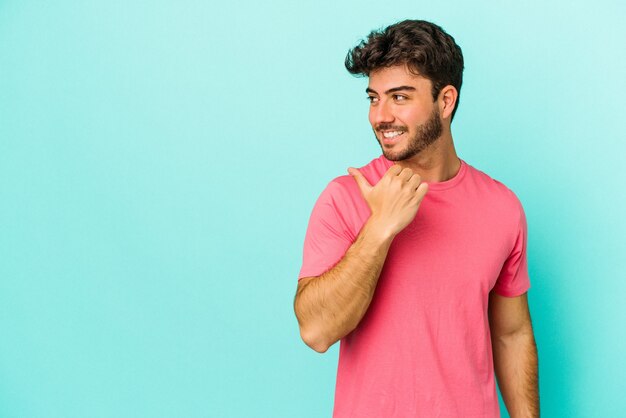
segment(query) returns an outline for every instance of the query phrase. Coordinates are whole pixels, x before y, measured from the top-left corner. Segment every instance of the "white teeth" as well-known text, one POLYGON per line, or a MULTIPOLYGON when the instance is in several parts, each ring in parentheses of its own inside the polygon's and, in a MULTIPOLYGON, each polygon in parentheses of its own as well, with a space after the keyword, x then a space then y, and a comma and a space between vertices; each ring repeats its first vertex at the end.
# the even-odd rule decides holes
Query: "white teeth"
POLYGON ((393 131, 391 132, 383 132, 383 136, 386 138, 392 138, 397 136, 403 133, 400 131, 393 131))

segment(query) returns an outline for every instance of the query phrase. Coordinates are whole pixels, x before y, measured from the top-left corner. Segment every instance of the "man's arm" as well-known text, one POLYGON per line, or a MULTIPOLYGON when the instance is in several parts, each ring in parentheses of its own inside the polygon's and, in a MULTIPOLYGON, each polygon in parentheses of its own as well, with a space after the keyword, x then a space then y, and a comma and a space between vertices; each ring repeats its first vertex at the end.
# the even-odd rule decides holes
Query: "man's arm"
POLYGON ((354 329, 363 317, 373 297, 376 286, 393 237, 385 236, 376 223, 370 219, 362 229, 357 238, 337 265, 320 276, 303 278, 299 281, 294 304, 294 308, 300 327, 301 336, 305 343, 316 351, 323 353, 333 344, 354 329))
POLYGON ((538 366, 537 352, 528 305, 527 294, 515 297, 503 297, 492 291, 489 300, 489 318, 495 371, 502 396, 511 418, 539 417, 538 366))
POLYGON ((361 230, 357 238, 340 261, 332 268, 320 276, 303 278, 299 281, 294 302, 294 310, 299 323, 301 336, 305 343, 316 351, 325 352, 330 346, 356 328, 366 311, 373 297, 380 273, 393 238, 412 221, 423 198, 427 191, 427 183, 421 183, 420 177, 411 170, 393 165, 375 186, 371 186, 357 170, 349 169, 371 211, 370 217, 361 230))

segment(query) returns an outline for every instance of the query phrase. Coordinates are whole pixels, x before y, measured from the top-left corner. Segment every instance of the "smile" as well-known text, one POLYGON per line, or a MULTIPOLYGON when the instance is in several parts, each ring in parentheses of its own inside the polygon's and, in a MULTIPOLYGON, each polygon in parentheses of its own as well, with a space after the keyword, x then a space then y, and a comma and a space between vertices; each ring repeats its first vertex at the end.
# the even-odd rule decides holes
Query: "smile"
POLYGON ((383 136, 386 138, 393 138, 402 134, 404 132, 400 131, 390 131, 386 132, 383 132, 383 136))
POLYGON ((389 146, 393 145, 402 139, 405 131, 401 131, 397 130, 395 131, 381 131, 382 135, 381 142, 385 145, 389 145, 389 146))

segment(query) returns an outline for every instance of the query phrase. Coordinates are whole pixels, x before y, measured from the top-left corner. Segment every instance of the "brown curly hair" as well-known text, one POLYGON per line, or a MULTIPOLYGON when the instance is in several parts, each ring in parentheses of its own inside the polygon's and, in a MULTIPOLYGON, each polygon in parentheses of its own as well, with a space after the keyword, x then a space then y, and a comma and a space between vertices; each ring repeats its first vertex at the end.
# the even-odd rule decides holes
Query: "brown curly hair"
POLYGON ((359 76, 367 76, 376 69, 398 65, 406 64, 412 73, 423 76, 431 80, 433 101, 436 100, 442 88, 448 85, 454 86, 458 93, 456 104, 452 114, 452 120, 458 107, 464 64, 461 48, 457 45, 453 37, 448 34, 439 26, 430 22, 421 20, 404 20, 377 31, 373 31, 355 47, 348 52, 345 61, 345 66, 351 74, 359 76))

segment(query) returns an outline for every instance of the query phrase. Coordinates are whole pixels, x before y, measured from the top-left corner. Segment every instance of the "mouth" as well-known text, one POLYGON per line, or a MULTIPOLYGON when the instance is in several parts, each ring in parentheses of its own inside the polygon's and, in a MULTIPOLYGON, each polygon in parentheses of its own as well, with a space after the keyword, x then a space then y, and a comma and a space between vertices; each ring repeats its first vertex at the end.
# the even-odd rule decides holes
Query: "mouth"
POLYGON ((400 141, 405 133, 405 131, 397 130, 390 130, 386 131, 379 131, 382 135, 382 136, 381 140, 383 144, 388 145, 392 145, 400 141))

